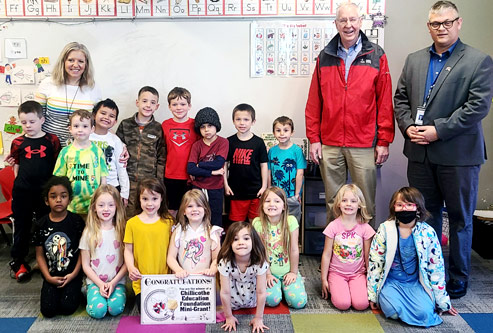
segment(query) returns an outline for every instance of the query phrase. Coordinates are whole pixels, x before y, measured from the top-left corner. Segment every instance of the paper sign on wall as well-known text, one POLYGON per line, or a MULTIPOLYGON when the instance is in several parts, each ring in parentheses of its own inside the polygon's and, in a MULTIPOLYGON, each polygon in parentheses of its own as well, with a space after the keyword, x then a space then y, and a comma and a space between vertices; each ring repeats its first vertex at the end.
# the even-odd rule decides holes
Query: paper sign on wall
POLYGON ((27 58, 27 51, 26 40, 24 39, 12 39, 9 38, 5 39, 5 46, 4 44, 5 52, 5 56, 6 58, 17 59, 22 59, 27 58))

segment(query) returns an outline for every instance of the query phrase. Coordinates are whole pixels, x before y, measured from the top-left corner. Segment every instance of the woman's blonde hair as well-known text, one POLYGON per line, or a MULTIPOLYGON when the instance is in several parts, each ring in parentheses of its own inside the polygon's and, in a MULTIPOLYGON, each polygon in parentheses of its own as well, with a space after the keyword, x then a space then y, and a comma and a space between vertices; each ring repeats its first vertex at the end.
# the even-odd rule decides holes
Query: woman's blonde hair
POLYGON ((211 221, 211 211, 207 199, 205 195, 201 190, 197 189, 193 189, 186 192, 183 197, 177 214, 177 220, 176 224, 180 225, 183 232, 188 228, 189 221, 185 214, 185 210, 189 204, 193 201, 199 206, 204 209, 204 215, 203 219, 204 227, 207 233, 208 237, 210 237, 211 221))
POLYGON ((371 216, 368 212, 366 208, 366 204, 364 196, 361 190, 357 185, 353 184, 345 184, 338 191, 334 200, 333 209, 333 213, 336 218, 342 215, 341 209, 339 207, 343 199, 344 193, 348 191, 352 192, 354 196, 358 198, 358 209, 356 217, 359 223, 367 223, 371 220, 371 216))
POLYGON ((273 193, 279 197, 283 201, 284 207, 280 217, 280 224, 279 229, 281 232, 281 240, 284 250, 287 251, 288 257, 290 252, 290 233, 288 223, 288 209, 286 195, 284 190, 276 186, 271 186, 265 190, 260 199, 259 208, 259 216, 261 223, 262 227, 261 238, 266 248, 268 248, 269 230, 269 219, 264 211, 263 206, 266 200, 267 196, 271 193, 273 193))
POLYGON ((125 225, 126 220, 122 200, 117 189, 111 185, 105 184, 101 184, 96 190, 91 200, 86 223, 86 226, 83 233, 87 239, 91 256, 93 256, 95 252, 95 248, 101 243, 102 239, 101 226, 99 218, 97 215, 96 208, 98 198, 103 194, 107 193, 111 195, 115 203, 116 208, 115 215, 113 218, 113 225, 115 229, 115 237, 120 243, 120 255, 123 256, 123 241, 125 225))
POLYGON ((65 69, 65 62, 72 51, 81 51, 85 56, 86 60, 85 69, 81 77, 78 85, 82 88, 85 86, 94 87, 94 75, 93 66, 90 55, 89 51, 84 44, 76 42, 71 42, 65 46, 61 52, 53 69, 52 76, 53 83, 57 86, 62 86, 66 83, 67 75, 65 69))

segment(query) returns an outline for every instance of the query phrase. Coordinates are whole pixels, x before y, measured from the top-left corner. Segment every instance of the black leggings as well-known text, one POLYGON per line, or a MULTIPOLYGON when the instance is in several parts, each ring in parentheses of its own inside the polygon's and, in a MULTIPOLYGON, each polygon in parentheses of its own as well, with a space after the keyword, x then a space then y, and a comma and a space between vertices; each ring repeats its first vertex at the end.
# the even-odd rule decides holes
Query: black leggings
POLYGON ((41 298, 40 302, 41 308, 41 312, 44 317, 50 318, 59 315, 70 315, 74 313, 79 306, 80 302, 82 282, 82 274, 80 274, 70 282, 63 288, 58 288, 54 285, 49 283, 44 279, 41 291, 41 298))

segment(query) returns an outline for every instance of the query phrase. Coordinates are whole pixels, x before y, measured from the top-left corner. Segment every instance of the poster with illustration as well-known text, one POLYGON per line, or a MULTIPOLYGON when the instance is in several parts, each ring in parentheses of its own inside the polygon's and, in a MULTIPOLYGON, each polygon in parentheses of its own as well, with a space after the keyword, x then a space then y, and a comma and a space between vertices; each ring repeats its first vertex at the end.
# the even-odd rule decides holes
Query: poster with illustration
POLYGON ((35 96, 36 90, 34 87, 34 89, 30 89, 22 90, 22 97, 21 101, 23 104, 23 102, 35 100, 35 96))
POLYGON ((16 67, 12 69, 11 80, 12 80, 12 84, 16 85, 29 84, 35 84, 34 70, 32 66, 28 65, 30 66, 16 66, 16 67))
POLYGON ((176 278, 175 275, 170 274, 166 275, 143 275, 141 282, 141 324, 174 324, 197 323, 216 323, 216 306, 215 277, 210 277, 202 275, 191 275, 183 279, 176 278))
POLYGON ((21 97, 20 89, 17 89, 9 87, 7 88, 0 88, 0 106, 18 106, 20 105, 21 97))

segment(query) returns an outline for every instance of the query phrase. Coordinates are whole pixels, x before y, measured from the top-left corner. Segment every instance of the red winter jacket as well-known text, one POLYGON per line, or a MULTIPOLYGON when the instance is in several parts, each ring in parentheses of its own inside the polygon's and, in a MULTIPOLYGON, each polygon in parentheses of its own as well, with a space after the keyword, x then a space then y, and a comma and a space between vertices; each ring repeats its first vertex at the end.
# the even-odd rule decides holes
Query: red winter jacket
POLYGON ((377 146, 388 146, 394 139, 394 126, 392 100, 392 85, 386 55, 381 47, 369 41, 365 35, 361 32, 362 49, 350 67, 347 83, 345 79, 345 61, 337 56, 339 34, 334 37, 319 55, 312 79, 305 111, 306 125, 306 134, 311 143, 320 142, 325 145, 344 147, 353 147, 364 148, 377 146))

